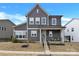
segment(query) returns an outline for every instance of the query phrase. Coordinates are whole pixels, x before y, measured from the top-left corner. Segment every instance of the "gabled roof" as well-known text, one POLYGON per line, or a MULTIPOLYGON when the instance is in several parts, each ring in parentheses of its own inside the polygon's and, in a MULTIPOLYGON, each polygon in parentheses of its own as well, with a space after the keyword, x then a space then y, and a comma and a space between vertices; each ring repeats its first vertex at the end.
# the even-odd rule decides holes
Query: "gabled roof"
POLYGON ((72 18, 71 20, 67 22, 64 26, 68 25, 70 23, 74 20, 79 20, 79 18, 72 18))
POLYGON ((42 12, 48 16, 48 14, 42 9, 44 8, 41 8, 39 4, 36 4, 36 5, 26 16, 30 15, 34 9, 35 10, 37 8, 39 8, 42 12))

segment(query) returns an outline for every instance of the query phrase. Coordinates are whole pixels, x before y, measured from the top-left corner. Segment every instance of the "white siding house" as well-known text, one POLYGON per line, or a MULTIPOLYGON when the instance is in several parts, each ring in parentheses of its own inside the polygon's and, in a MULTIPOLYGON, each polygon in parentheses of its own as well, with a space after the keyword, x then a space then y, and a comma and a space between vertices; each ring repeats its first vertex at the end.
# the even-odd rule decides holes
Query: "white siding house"
POLYGON ((79 18, 73 18, 72 20, 68 22, 65 26, 66 27, 65 30, 65 41, 69 41, 68 40, 71 42, 79 42, 79 18))

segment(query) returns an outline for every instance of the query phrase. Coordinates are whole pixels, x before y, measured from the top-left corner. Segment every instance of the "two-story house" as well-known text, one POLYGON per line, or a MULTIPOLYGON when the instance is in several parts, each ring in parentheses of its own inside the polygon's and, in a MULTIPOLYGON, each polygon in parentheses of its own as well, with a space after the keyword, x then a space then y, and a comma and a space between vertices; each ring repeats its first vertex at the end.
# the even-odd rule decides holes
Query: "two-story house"
POLYGON ((40 4, 36 4, 36 6, 26 15, 27 21, 27 23, 20 25, 16 26, 14 30, 14 37, 15 37, 20 40, 23 40, 25 37, 25 40, 30 40, 42 42, 42 40, 55 41, 65 42, 64 41, 64 27, 61 26, 61 19, 62 15, 49 15, 38 5, 40 4))

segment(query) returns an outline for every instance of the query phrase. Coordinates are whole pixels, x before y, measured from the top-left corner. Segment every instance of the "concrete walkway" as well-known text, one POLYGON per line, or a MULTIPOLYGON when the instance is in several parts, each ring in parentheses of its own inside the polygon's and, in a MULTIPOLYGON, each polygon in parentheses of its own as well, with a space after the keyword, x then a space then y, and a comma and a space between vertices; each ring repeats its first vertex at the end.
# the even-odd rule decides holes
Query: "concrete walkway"
POLYGON ((45 54, 51 55, 50 54, 50 53, 48 45, 46 39, 44 39, 44 46, 45 54))

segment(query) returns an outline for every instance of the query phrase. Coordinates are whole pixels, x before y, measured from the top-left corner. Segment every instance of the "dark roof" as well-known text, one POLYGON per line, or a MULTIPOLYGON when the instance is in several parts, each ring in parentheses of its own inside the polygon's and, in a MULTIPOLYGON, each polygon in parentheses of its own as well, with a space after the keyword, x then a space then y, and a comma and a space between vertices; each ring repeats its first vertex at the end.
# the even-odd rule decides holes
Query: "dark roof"
POLYGON ((42 9, 38 3, 37 3, 34 8, 32 8, 30 12, 25 16, 27 17, 34 9, 38 8, 37 7, 41 10, 47 15, 48 15, 45 11, 44 9, 43 11, 43 7, 42 9))
POLYGON ((53 16, 58 17, 62 17, 64 15, 49 15, 49 17, 55 17, 53 16))

